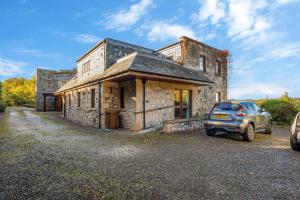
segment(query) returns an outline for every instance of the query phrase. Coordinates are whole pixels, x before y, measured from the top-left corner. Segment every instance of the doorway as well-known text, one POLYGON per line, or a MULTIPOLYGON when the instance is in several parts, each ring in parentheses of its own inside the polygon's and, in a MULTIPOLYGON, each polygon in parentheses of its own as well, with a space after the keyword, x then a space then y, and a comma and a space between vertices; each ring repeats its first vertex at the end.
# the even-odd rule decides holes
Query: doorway
POLYGON ((192 111, 191 107, 192 103, 191 101, 192 97, 192 93, 191 90, 185 90, 177 89, 179 90, 175 90, 174 97, 174 111, 175 119, 187 119, 192 117, 192 111))

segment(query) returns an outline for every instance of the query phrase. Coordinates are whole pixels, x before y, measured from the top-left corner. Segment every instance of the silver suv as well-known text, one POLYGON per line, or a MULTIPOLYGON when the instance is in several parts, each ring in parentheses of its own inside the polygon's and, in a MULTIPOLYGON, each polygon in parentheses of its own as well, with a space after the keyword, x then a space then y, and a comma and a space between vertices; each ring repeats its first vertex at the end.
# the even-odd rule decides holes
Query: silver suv
POLYGON ((300 114, 299 112, 295 119, 293 123, 291 128, 290 143, 292 149, 298 151, 300 151, 300 114))
POLYGON ((262 109, 256 104, 252 102, 244 101, 226 101, 215 104, 213 108, 205 115, 205 120, 204 124, 206 133, 209 136, 214 136, 216 132, 232 132, 241 134, 244 140, 248 141, 252 141, 254 137, 254 133, 263 131, 268 134, 272 134, 272 118, 270 114, 263 109, 262 109))

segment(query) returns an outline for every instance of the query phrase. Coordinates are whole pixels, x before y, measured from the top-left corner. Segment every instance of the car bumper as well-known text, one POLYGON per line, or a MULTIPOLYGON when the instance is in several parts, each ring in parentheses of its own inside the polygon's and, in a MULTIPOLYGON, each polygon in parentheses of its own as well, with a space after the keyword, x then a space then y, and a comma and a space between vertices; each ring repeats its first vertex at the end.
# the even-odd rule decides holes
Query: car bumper
POLYGON ((221 121, 207 120, 204 122, 204 126, 206 130, 222 131, 229 132, 239 133, 241 134, 245 132, 246 126, 243 122, 231 122, 221 121))

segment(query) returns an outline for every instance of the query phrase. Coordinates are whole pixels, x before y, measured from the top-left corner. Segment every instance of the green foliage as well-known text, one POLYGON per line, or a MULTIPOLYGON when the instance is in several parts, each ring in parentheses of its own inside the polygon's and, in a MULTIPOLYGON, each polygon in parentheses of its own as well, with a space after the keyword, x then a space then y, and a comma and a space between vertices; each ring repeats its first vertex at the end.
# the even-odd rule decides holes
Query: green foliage
POLYGON ((272 115, 273 121, 280 125, 290 125, 292 122, 297 113, 300 112, 300 103, 299 99, 289 97, 287 92, 285 92, 285 94, 280 97, 281 98, 275 99, 257 100, 256 103, 258 104, 268 112, 272 115))
POLYGON ((0 101, 0 113, 3 112, 5 112, 6 106, 4 102, 0 101))
POLYGON ((2 99, 2 82, 0 80, 0 102, 2 99))
POLYGON ((10 106, 20 105, 33 106, 34 106, 35 100, 35 86, 36 80, 34 76, 33 78, 29 80, 22 78, 13 78, 5 80, 2 84, 2 98, 5 103, 10 106))

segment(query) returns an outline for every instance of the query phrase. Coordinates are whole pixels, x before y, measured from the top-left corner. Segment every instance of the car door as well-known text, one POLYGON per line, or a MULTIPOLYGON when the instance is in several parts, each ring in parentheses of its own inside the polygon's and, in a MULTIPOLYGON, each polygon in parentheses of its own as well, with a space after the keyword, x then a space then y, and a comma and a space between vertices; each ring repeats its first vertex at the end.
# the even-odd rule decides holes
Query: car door
POLYGON ((254 103, 252 104, 255 110, 256 116, 255 115, 256 123, 256 130, 258 130, 265 129, 266 127, 266 118, 262 111, 262 109, 258 106, 256 106, 258 105, 254 103))

